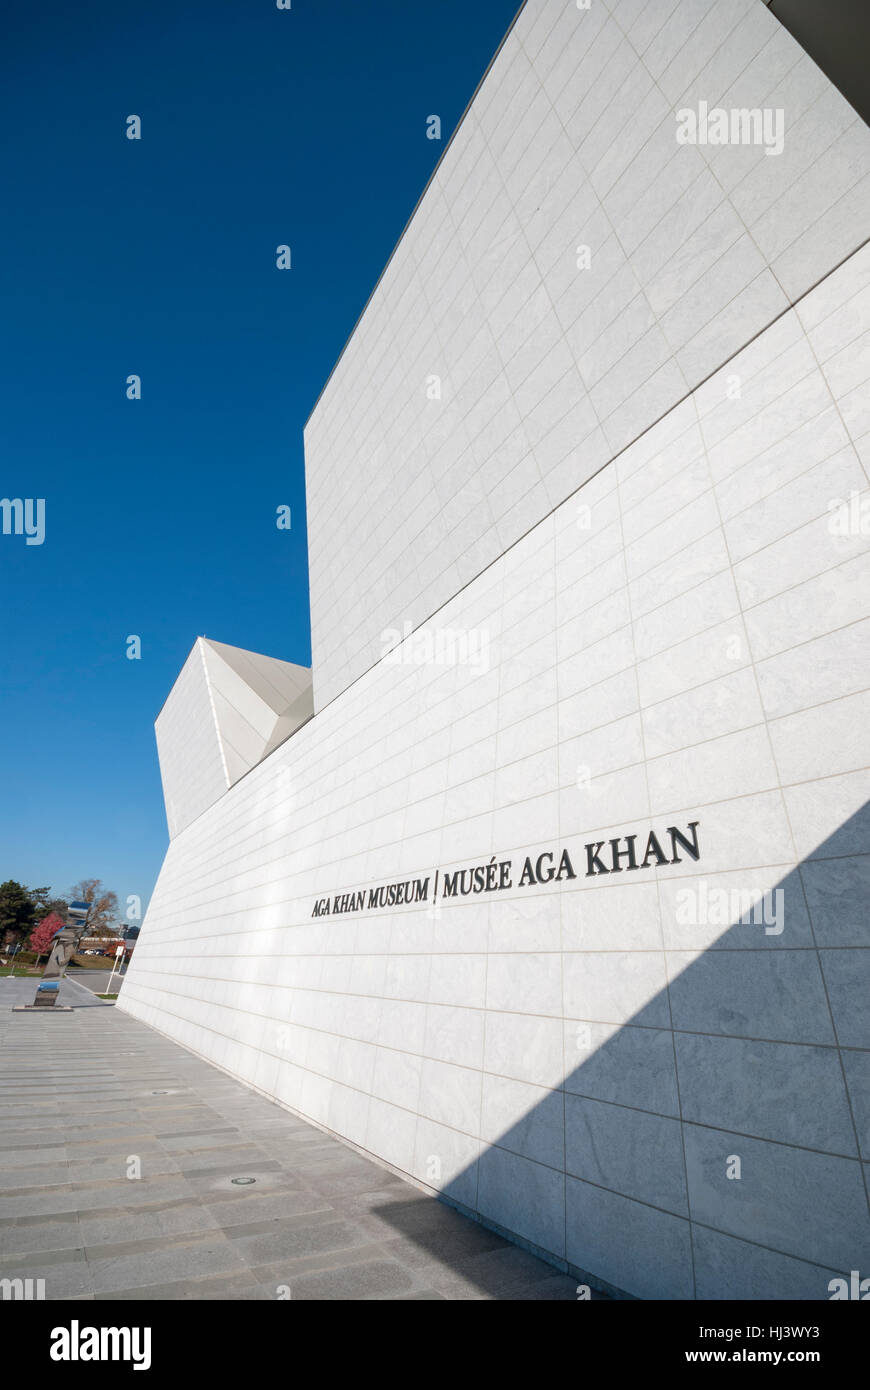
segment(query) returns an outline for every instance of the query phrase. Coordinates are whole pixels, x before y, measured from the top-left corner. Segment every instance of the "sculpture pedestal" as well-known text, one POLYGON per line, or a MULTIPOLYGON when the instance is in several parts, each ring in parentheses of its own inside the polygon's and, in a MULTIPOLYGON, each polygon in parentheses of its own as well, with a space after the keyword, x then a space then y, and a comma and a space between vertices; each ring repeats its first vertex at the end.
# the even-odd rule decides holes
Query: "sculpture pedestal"
POLYGON ((43 1010, 50 1009, 55 1012, 73 1012, 72 1006, 64 1006, 57 1003, 59 988, 59 982, 55 981, 48 982, 44 981, 38 987, 34 1003, 30 1005, 21 1005, 12 1007, 14 1012, 43 1010))

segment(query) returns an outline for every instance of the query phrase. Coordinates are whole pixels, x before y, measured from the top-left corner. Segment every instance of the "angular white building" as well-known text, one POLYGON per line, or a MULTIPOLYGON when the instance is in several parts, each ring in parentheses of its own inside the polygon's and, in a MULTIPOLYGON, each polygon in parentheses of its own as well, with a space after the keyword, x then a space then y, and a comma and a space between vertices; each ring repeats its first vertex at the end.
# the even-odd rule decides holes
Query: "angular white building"
POLYGON ((156 721, 155 728, 170 839, 176 836, 304 723, 314 712, 310 669, 203 638, 197 640, 156 721))
POLYGON ((302 668, 199 640, 157 722, 171 842, 119 1005, 220 1067, 581 1277, 640 1298, 826 1299, 835 1276, 870 1273, 870 839, 870 247, 870 130, 762 0, 527 1, 501 46, 378 283, 305 428, 314 692, 302 668))

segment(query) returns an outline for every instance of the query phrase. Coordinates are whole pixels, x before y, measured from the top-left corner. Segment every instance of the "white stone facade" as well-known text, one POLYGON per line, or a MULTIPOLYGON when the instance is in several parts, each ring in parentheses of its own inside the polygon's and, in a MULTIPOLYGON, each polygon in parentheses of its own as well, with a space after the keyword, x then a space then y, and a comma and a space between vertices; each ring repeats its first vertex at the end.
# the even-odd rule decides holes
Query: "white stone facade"
POLYGON ((587 12, 569 0, 529 0, 501 48, 397 247, 305 430, 315 705, 319 710, 381 656, 383 630, 420 623, 822 278, 867 238, 870 200, 870 130, 760 0, 593 0, 587 12), (767 154, 765 145, 678 145, 675 113, 703 102, 712 108, 783 111, 783 153, 767 154))
POLYGON ((309 718, 314 711, 310 669, 200 637, 195 643, 157 719, 155 727, 170 839, 178 834, 309 718))
POLYGON ((870 252, 869 131, 758 0, 567 4, 529 0, 477 95, 320 401, 307 431, 316 715, 172 839, 119 1005, 271 1096, 568 1267, 639 1298, 826 1298, 832 1277, 870 1269, 870 837, 870 252), (674 111, 701 102, 785 108, 784 151, 677 145, 674 111), (369 905, 370 889, 428 879, 427 900, 369 905), (444 874, 476 867, 484 890, 444 898, 444 874), (699 852, 672 854, 668 830, 693 827, 699 852), (442 360, 450 391, 426 403, 425 378, 442 360), (524 862, 545 854, 539 882, 519 882, 524 862), (651 830, 668 852, 639 864, 651 830), (566 849, 575 877, 546 878, 566 849), (591 269, 576 268, 579 243, 592 246, 591 269))

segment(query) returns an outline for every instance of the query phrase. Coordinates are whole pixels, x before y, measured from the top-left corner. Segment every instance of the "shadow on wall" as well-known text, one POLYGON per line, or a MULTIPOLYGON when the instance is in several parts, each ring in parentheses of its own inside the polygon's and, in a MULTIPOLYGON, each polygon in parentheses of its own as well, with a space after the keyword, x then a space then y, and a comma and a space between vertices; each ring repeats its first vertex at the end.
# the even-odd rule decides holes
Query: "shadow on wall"
MULTIPOLYGON (((670 982, 664 981, 661 951, 565 955, 566 1001, 585 1000, 583 1016, 565 1023, 565 1079, 554 1091, 484 1077, 484 1116, 512 1094, 518 1119, 443 1184, 442 1198, 538 1249, 593 1284, 645 1299, 830 1299, 829 1280, 856 1270, 870 1278, 870 1226, 867 1161, 870 1155, 870 802, 758 901, 748 921, 745 901, 730 895, 753 888, 753 871, 659 882, 670 982), (646 1000, 621 1026, 595 1021, 612 1015, 638 984, 640 971, 646 1000), (662 986, 654 993, 650 983, 657 968, 662 986)), ((414 1225, 404 1204, 389 1204, 377 1213, 413 1239, 414 1225)), ((565 898, 582 915, 586 892, 565 898)))

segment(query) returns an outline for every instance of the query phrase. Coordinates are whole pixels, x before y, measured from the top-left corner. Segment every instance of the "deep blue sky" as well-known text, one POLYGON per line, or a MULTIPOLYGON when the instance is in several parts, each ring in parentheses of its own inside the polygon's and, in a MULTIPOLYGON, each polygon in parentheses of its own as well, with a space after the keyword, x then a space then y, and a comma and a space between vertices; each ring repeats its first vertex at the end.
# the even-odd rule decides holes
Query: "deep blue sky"
POLYGON ((267 0, 149 0, 149 4, 47 2, 6 8, 0 125, 6 210, 0 228, 3 316, 0 496, 46 498, 46 540, 40 547, 0 534, 0 645, 3 743, 0 803, 0 876, 65 892, 81 876, 99 877, 123 899, 136 892, 146 905, 168 843, 152 723, 197 634, 309 665, 310 659, 302 426, 430 174, 520 0, 295 0, 289 13, 267 0), (426 140, 425 119, 432 112, 442 117, 443 143, 426 140), (285 502, 294 509, 291 533, 275 528, 275 508, 285 502), (275 247, 292 245, 293 270, 276 270, 275 247), (142 141, 124 136, 129 113, 142 117, 142 141), (141 636, 142 660, 126 659, 127 635, 141 636), (124 396, 131 372, 142 377, 141 401, 124 396))

